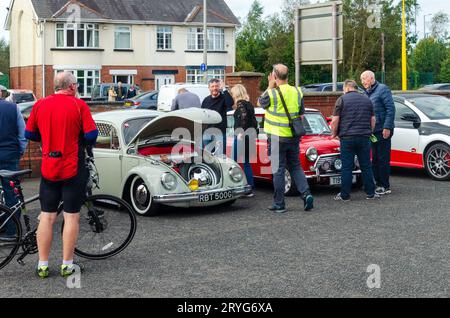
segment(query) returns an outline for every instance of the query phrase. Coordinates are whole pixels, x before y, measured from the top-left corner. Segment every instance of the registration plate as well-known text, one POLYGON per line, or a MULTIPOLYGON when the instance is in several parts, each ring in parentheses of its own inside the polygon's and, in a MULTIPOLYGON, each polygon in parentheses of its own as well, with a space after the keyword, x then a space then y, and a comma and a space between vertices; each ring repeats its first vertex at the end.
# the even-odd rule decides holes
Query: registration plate
MULTIPOLYGON (((342 179, 339 175, 339 177, 330 177, 330 185, 341 185, 342 183, 342 179)), ((353 175, 352 183, 355 184, 357 180, 357 179, 356 175, 353 175)))
POLYGON ((233 194, 232 191, 225 191, 221 192, 206 194, 200 194, 199 197, 199 202, 202 203, 210 202, 215 201, 226 200, 231 199, 233 198, 233 194))

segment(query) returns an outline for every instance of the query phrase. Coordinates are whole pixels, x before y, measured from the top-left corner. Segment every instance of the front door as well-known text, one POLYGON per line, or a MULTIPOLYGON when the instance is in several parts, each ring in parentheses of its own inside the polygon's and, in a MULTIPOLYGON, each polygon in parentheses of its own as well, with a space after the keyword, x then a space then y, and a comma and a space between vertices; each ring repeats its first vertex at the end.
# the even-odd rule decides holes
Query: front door
POLYGON ((173 84, 175 83, 175 76, 173 75, 155 75, 155 88, 156 90, 160 90, 161 86, 173 84))

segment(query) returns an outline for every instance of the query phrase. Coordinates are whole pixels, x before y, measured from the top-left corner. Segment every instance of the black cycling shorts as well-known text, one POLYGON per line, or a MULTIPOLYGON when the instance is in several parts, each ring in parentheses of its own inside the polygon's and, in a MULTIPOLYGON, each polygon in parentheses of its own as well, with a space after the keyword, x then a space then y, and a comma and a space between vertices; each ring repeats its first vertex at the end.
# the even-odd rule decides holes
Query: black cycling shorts
POLYGON ((86 190, 88 178, 88 170, 84 168, 79 170, 77 176, 67 180, 55 182, 42 178, 40 186, 40 202, 42 211, 48 213, 53 213, 57 212, 60 203, 64 202, 64 212, 74 214, 80 212, 82 206, 86 199, 86 190))

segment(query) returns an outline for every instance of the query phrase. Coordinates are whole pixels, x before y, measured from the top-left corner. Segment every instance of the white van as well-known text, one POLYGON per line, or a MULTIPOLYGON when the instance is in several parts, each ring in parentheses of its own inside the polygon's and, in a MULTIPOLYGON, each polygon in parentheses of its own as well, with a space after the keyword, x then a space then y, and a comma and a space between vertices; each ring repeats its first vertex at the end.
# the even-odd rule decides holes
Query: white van
POLYGON ((171 84, 169 85, 165 85, 160 88, 158 96, 158 108, 157 106, 158 111, 168 112, 171 111, 172 104, 180 89, 184 88, 190 92, 195 94, 199 96, 201 103, 207 96, 211 95, 207 84, 171 84))

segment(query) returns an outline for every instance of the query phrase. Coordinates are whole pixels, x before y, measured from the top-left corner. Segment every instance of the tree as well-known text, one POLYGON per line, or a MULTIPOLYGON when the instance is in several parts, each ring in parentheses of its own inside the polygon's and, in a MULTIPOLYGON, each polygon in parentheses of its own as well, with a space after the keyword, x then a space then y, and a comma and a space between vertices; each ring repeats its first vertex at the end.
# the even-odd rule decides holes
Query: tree
POLYGON ((450 53, 449 55, 441 64, 440 74, 439 78, 442 83, 450 83, 450 53))
POLYGON ((9 44, 3 39, 0 39, 0 72, 1 72, 5 74, 9 74, 10 62, 9 54, 10 54, 9 48, 9 44))
POLYGON ((413 64, 415 71, 422 73, 433 73, 437 78, 441 72, 440 68, 443 61, 447 59, 449 55, 448 50, 445 44, 439 41, 432 37, 427 37, 429 38, 422 39, 417 45, 413 52, 412 56, 413 64))
POLYGON ((444 41, 448 38, 448 28, 450 21, 450 19, 448 14, 441 11, 440 11, 433 16, 431 23, 431 35, 436 39, 444 41))
POLYGON ((236 41, 237 51, 237 71, 253 71, 264 72, 264 65, 267 58, 266 52, 267 46, 267 25, 263 18, 263 8, 261 4, 258 0, 255 0, 252 4, 249 12, 241 29, 238 33, 236 41))

